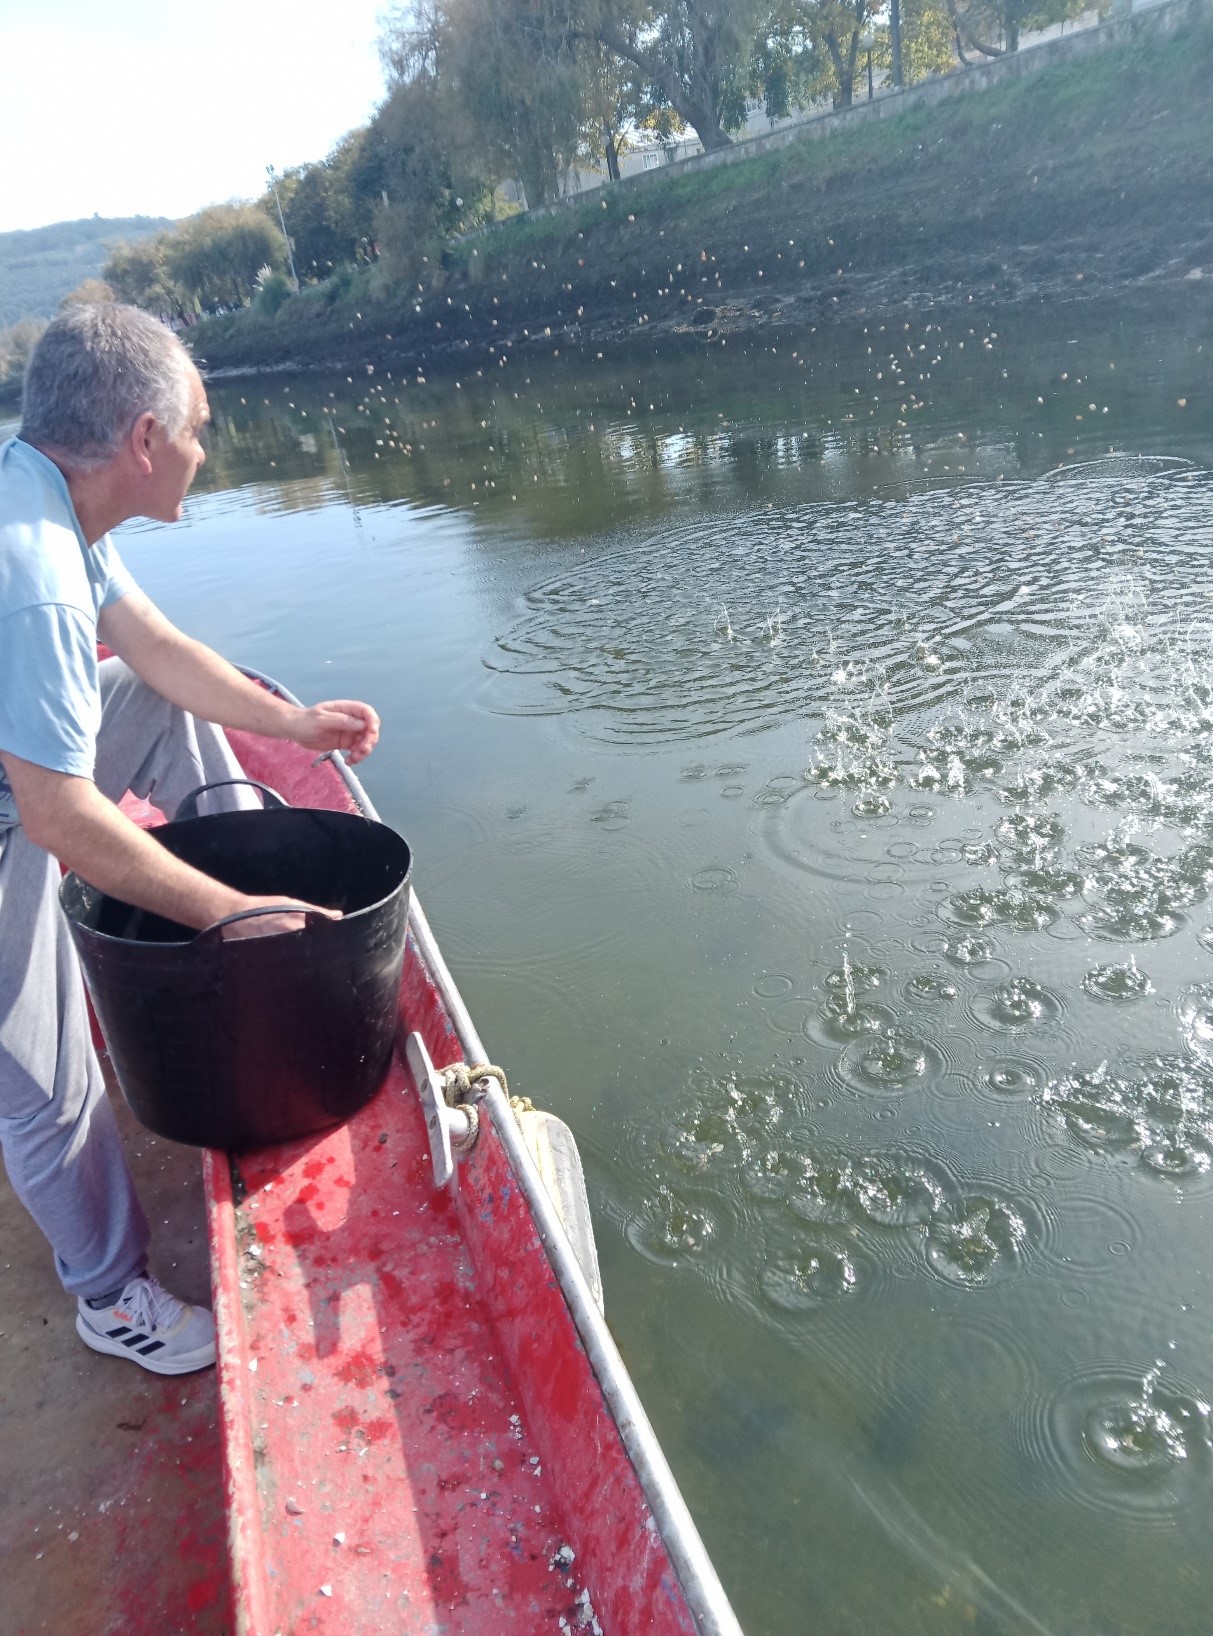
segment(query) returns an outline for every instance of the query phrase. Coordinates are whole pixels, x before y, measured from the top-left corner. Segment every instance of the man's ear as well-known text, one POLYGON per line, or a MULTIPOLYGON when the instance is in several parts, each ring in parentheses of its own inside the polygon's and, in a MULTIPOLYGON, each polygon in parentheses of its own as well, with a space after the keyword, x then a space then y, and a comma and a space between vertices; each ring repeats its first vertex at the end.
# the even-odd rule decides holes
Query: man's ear
POLYGON ((153 466, 152 455, 154 444, 153 434, 157 423, 155 415, 150 411, 145 411, 136 418, 128 437, 127 448, 134 458, 140 474, 146 477, 152 474, 153 466))

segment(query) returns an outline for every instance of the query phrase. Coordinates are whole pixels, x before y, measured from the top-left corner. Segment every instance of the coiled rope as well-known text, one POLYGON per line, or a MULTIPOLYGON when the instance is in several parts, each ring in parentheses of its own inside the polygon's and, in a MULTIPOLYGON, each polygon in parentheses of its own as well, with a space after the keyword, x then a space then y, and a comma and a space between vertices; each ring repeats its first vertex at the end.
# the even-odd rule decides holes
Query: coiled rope
POLYGON ((515 1114, 535 1110, 530 1098, 510 1095, 506 1074, 499 1066, 488 1063, 472 1065, 456 1063, 440 1071, 445 1099, 453 1106, 460 1106, 470 1101, 474 1086, 480 1081, 491 1077, 498 1080, 515 1114))

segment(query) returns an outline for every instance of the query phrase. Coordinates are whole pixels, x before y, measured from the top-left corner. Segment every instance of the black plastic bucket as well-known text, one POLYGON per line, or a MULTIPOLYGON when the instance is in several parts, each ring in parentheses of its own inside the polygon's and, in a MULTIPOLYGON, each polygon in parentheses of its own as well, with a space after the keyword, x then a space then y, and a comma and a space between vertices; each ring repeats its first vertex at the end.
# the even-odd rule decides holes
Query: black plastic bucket
POLYGON ((357 815, 287 806, 275 792, 261 786, 266 808, 184 818, 203 790, 186 799, 174 821, 148 832, 174 855, 244 894, 302 900, 343 911, 341 920, 311 915, 300 932, 225 941, 216 926, 198 934, 105 895, 72 873, 65 877, 60 896, 118 1083, 139 1122, 162 1136, 197 1146, 237 1149, 273 1144, 328 1128, 350 1117, 376 1093, 386 1072, 394 1039, 410 897, 411 855, 407 843, 389 827, 357 815))

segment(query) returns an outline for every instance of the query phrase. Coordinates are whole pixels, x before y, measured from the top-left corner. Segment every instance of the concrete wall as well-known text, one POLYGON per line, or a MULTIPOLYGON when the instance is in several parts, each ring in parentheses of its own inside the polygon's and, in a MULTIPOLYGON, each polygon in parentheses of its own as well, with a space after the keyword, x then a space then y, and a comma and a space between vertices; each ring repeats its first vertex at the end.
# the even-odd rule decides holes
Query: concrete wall
POLYGON ((912 107, 931 106, 1066 62, 1078 60, 1133 39, 1169 33, 1186 22, 1213 17, 1213 0, 1166 0, 1138 13, 1120 10, 1098 26, 1036 44, 1007 55, 967 66, 903 89, 884 91, 871 101, 856 102, 850 109, 827 113, 768 134, 734 142, 730 147, 624 178, 621 182, 583 191, 573 197, 529 212, 537 218, 581 206, 609 190, 623 195, 661 185, 678 176, 740 162, 800 142, 825 138, 872 120, 893 117, 912 107))

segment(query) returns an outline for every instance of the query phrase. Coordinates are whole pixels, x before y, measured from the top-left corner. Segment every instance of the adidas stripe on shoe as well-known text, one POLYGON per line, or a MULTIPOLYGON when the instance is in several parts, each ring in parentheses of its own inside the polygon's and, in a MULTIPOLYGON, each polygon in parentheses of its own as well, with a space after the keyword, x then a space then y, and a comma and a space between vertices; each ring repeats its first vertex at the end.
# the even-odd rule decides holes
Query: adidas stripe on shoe
POLYGON ((113 1305, 95 1311, 83 1298, 78 1301, 76 1332, 89 1348, 104 1354, 128 1358, 149 1371, 164 1375, 184 1374, 206 1367, 215 1362, 215 1335, 212 1314, 205 1308, 191 1306, 178 1300, 150 1276, 131 1279, 113 1305))

